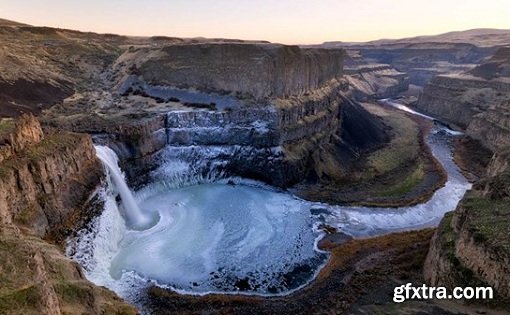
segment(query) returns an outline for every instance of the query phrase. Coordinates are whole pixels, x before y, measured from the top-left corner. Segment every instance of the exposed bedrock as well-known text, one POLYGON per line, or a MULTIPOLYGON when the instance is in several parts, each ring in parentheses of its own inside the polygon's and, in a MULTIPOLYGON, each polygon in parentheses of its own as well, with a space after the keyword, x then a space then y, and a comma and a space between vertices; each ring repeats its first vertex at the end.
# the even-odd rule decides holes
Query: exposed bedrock
POLYGON ((131 164, 127 171, 133 185, 141 184, 148 179, 138 175, 143 173, 148 174, 147 170, 154 170, 162 161, 172 156, 191 162, 203 161, 210 164, 209 168, 219 167, 218 171, 224 171, 233 175, 244 176, 261 180, 280 186, 287 186, 303 179, 308 171, 312 152, 321 145, 334 141, 334 135, 340 133, 341 110, 344 99, 341 94, 346 84, 336 81, 303 96, 271 100, 261 105, 242 106, 227 110, 200 110, 189 108, 174 110, 122 127, 106 129, 108 136, 97 136, 97 141, 109 143, 119 154, 124 163, 131 164))
MULTIPOLYGON (((116 88, 120 95, 118 109, 112 108, 104 114, 68 120, 59 119, 56 125, 76 131, 94 133, 96 141, 110 145, 119 155, 132 185, 138 187, 148 181, 160 165, 172 159, 184 160, 194 167, 257 179, 278 186, 288 186, 303 180, 313 167, 312 154, 323 145, 342 143, 343 104, 347 101, 342 94, 348 92, 349 83, 342 76, 344 50, 309 49, 273 44, 210 44, 179 44, 166 47, 130 49, 115 62, 116 88), (145 105, 136 110, 138 103, 145 105)), ((397 74, 398 80, 405 80, 405 75, 397 74)))
POLYGON ((94 286, 84 278, 79 266, 66 257, 60 248, 43 240, 42 237, 61 244, 70 231, 77 223, 91 217, 91 197, 98 187, 102 174, 102 167, 95 157, 95 153, 90 136, 65 132, 43 131, 39 123, 33 116, 23 115, 16 120, 0 120, 0 270, 2 270, 2 285, 0 289, 0 309, 7 314, 135 314, 134 309, 123 302, 108 290, 94 286))
MULTIPOLYGON (((192 88, 206 93, 215 92, 221 94, 227 93, 242 97, 251 97, 257 100, 261 100, 268 97, 285 97, 302 94, 325 85, 328 81, 341 77, 343 67, 344 51, 340 49, 336 50, 316 49, 302 49, 296 46, 290 46, 274 44, 225 44, 211 43, 209 44, 178 44, 156 49, 144 48, 129 50, 117 60, 117 70, 120 66, 125 75, 136 75, 142 81, 154 86, 172 86, 178 88, 192 88)), ((128 79, 122 76, 121 81, 128 79)))
POLYGON ((423 40, 423 42, 407 42, 405 39, 400 42, 390 43, 373 43, 359 44, 337 43, 326 43, 322 46, 334 48, 341 47, 347 49, 349 53, 358 55, 368 62, 382 64, 388 64, 400 71, 409 74, 410 84, 421 86, 425 86, 434 76, 443 74, 463 72, 472 68, 494 53, 496 47, 480 47, 472 44, 462 43, 451 43, 438 41, 434 42, 423 40))
POLYGON ((468 126, 466 133, 472 137, 481 141, 488 148, 495 152, 510 146, 510 101, 505 101, 501 103, 493 105, 483 113, 476 115, 468 126))
POLYGON ((508 222, 507 218, 510 214, 510 152, 507 148, 495 154, 489 164, 486 177, 476 183, 473 189, 467 193, 454 212, 447 214, 436 231, 431 243, 424 270, 425 280, 432 285, 439 285, 451 288, 458 286, 490 286, 494 288, 496 294, 495 299, 508 304, 510 300, 510 248, 508 222))
POLYGON ((488 81, 477 77, 466 75, 442 75, 434 78, 424 89, 417 106, 421 110, 434 116, 465 129, 477 114, 484 112, 492 105, 497 104, 510 98, 510 82, 498 81, 488 81))
POLYGON ((447 122, 466 130, 468 135, 481 141, 483 145, 494 151, 509 145, 510 141, 510 118, 510 71, 510 48, 500 48, 493 57, 472 70, 462 74, 437 76, 425 87, 417 105, 419 109, 447 122))
POLYGON ((101 168, 95 157, 96 156, 89 136, 70 133, 54 133, 50 132, 44 135, 37 120, 31 116, 22 116, 18 121, 1 121, 5 132, 3 143, 0 147, 3 159, 0 163, 0 208, 2 212, 2 223, 14 222, 28 228, 31 233, 42 237, 65 228, 69 220, 81 209, 88 198, 91 190, 99 184, 101 168))
POLYGON ((389 65, 383 64, 364 64, 362 65, 350 65, 345 67, 344 71, 346 79, 349 83, 352 97, 358 100, 363 101, 371 99, 387 98, 398 95, 401 92, 407 91, 409 87, 409 75, 398 71, 389 65))

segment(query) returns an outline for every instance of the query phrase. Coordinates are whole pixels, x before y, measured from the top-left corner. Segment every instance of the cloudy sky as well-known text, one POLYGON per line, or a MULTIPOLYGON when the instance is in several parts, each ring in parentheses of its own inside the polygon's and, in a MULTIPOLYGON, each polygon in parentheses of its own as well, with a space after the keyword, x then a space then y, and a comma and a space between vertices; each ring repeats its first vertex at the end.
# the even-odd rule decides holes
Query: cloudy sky
POLYGON ((261 39, 290 44, 309 44, 332 40, 351 41, 364 41, 383 38, 397 38, 419 35, 430 35, 451 31, 478 28, 501 28, 510 29, 510 0, 325 0, 146 0, 0 0, 0 18, 4 18, 40 26, 49 26, 99 32, 146 36, 163 35, 185 37, 218 37, 248 39, 261 39))

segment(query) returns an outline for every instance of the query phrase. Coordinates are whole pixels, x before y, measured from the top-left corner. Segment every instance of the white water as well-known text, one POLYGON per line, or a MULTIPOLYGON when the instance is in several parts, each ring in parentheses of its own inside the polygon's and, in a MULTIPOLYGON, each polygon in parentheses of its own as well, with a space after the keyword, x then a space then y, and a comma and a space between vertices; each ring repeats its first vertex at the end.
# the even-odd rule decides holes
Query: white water
POLYGON ((71 256, 85 267, 87 277, 96 284, 111 288, 123 297, 134 302, 138 294, 148 281, 183 293, 202 294, 210 292, 261 294, 285 294, 304 286, 315 277, 327 257, 314 246, 321 235, 316 228, 320 223, 327 223, 354 237, 365 237, 437 225, 446 212, 452 211, 470 186, 453 161, 448 141, 453 135, 443 127, 437 127, 427 139, 432 152, 448 173, 448 180, 445 186, 437 191, 428 202, 414 206, 395 209, 358 207, 341 207, 303 201, 285 192, 276 191, 269 187, 234 178, 236 185, 227 185, 227 179, 220 180, 215 174, 197 174, 195 169, 178 160, 169 160, 159 169, 176 183, 170 186, 155 182, 133 197, 123 178, 113 151, 98 146, 98 155, 108 165, 109 175, 116 189, 109 184, 103 196, 106 202, 103 214, 95 221, 92 232, 83 231, 75 244, 69 247, 71 256), (129 222, 135 222, 159 215, 160 221, 148 229, 131 229, 129 222), (127 226, 115 199, 117 190, 121 196, 127 226))
POLYGON ((127 220, 129 226, 139 229, 147 228, 154 220, 149 216, 141 211, 131 191, 126 183, 124 176, 118 164, 118 157, 113 150, 106 146, 95 146, 97 156, 101 161, 107 170, 109 176, 108 177, 115 186, 120 196, 122 204, 124 208, 124 214, 127 220))
POLYGON ((447 181, 443 187, 437 190, 427 202, 413 206, 397 208, 351 207, 332 206, 318 207, 323 214, 320 218, 323 222, 336 227, 346 233, 356 237, 363 237, 379 235, 392 232, 417 229, 436 226, 443 217, 446 212, 453 211, 471 185, 462 174, 460 170, 453 160, 451 150, 448 141, 452 135, 443 127, 437 127, 428 137, 427 142, 434 156, 442 165, 448 175, 447 181))

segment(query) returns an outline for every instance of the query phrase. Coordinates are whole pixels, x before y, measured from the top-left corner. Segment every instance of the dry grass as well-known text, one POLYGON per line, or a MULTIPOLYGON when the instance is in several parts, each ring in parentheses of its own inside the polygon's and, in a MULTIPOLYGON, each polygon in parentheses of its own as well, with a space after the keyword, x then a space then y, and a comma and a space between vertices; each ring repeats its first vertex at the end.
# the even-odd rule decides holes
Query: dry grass
POLYGON ((368 179, 386 173, 394 171, 403 164, 410 161, 416 160, 420 151, 419 136, 419 129, 416 123, 402 114, 395 112, 395 115, 388 116, 384 117, 385 123, 392 128, 392 139, 390 143, 381 149, 371 153, 367 159, 368 163, 366 172, 362 174, 362 179, 368 179))

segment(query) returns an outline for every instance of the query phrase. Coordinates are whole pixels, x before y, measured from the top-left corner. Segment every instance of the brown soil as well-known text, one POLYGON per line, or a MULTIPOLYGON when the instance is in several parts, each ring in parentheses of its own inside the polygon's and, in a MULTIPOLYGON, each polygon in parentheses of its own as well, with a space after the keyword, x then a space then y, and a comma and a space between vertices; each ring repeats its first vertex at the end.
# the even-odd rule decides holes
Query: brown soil
POLYGON ((31 82, 23 79, 19 79, 12 83, 8 83, 0 81, 0 117, 13 117, 18 116, 23 113, 30 113, 38 115, 45 109, 50 107, 56 103, 62 102, 66 98, 73 94, 74 92, 69 82, 62 82, 61 86, 59 87, 43 82, 31 82))

